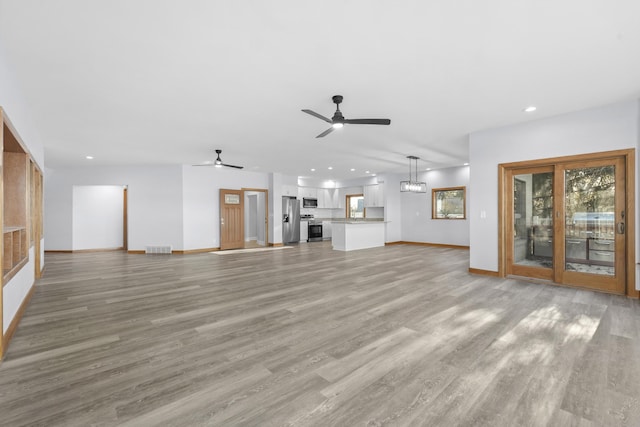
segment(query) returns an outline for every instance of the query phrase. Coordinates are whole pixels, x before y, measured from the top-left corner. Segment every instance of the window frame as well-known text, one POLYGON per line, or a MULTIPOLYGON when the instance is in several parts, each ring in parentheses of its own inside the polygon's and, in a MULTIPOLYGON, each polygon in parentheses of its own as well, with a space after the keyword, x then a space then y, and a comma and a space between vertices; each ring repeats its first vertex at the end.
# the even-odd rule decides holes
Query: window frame
POLYGON ((455 187, 437 188, 432 188, 432 195, 431 199, 432 203, 432 219, 437 220, 466 220, 466 186, 459 186, 455 187), (437 214, 437 201, 439 193, 452 192, 454 191, 462 191, 462 213, 461 211, 462 217, 439 217, 437 214))

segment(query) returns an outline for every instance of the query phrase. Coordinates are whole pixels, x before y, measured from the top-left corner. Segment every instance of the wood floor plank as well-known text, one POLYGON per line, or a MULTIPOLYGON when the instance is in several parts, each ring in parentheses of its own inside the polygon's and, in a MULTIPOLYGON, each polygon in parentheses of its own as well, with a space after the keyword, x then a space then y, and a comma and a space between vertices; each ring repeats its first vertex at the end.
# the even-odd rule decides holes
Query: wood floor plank
POLYGON ((0 367, 0 426, 117 426, 121 425, 230 426, 565 426, 640 425, 640 302, 623 297, 518 280, 468 274, 469 252, 461 249, 397 245, 344 253, 331 250, 330 241, 297 245, 288 250, 249 253, 174 255, 130 255, 123 252, 64 254, 46 254, 46 275, 41 279, 0 367))

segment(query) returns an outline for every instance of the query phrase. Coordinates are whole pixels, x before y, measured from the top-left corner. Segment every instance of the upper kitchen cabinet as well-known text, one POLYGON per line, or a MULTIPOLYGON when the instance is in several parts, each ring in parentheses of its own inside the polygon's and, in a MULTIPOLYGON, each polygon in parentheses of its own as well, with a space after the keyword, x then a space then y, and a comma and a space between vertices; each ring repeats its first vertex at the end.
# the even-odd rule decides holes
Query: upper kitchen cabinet
POLYGON ((373 185, 366 185, 363 187, 364 201, 365 207, 384 207, 384 187, 378 183, 373 185))
POLYGON ((293 185, 282 185, 282 196, 298 197, 298 187, 293 185))
MULTIPOLYGON (((298 197, 301 198, 311 198, 315 199, 318 198, 317 191, 317 189, 312 187, 298 187, 298 197)), ((320 201, 318 201, 318 204, 320 204, 320 201)))
POLYGON ((318 205, 319 208, 328 208, 332 209, 338 207, 338 190, 330 188, 321 188, 317 189, 317 193, 318 205))

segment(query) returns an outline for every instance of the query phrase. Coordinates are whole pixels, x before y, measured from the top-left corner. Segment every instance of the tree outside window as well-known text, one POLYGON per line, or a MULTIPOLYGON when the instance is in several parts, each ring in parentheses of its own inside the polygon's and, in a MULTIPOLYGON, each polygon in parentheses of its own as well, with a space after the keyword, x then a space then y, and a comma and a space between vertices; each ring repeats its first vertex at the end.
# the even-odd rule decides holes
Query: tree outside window
POLYGON ((440 188, 432 189, 432 219, 466 219, 466 187, 451 187, 449 188, 440 188))

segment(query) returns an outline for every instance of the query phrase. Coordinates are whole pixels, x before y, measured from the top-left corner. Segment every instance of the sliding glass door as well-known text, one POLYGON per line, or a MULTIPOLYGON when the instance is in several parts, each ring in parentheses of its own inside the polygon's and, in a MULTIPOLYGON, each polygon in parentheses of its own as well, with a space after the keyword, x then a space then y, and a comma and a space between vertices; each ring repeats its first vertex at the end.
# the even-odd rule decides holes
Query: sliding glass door
POLYGON ((626 231, 625 204, 625 157, 568 161, 533 167, 521 167, 506 169, 505 179, 506 205, 506 274, 551 280, 558 283, 617 293, 625 293, 626 267, 625 238, 626 231))

